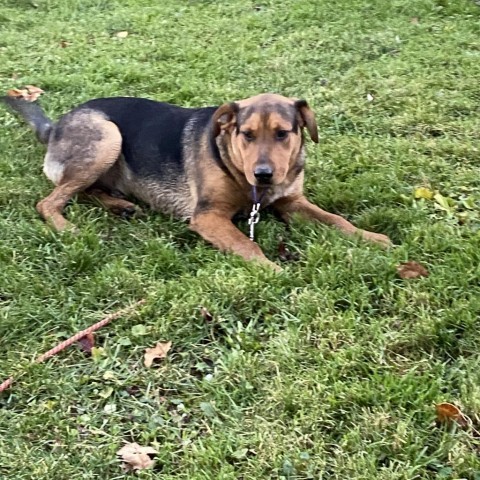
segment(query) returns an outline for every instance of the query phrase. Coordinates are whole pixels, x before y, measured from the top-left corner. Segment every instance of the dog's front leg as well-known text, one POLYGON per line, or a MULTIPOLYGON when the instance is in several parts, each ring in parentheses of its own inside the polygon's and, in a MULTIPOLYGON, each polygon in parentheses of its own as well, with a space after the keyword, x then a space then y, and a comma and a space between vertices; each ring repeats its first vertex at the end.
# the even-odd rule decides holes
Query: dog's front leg
POLYGON ((274 206, 282 215, 287 217, 293 213, 298 213, 308 219, 319 221, 326 224, 334 226, 346 234, 353 235, 360 235, 365 239, 379 244, 385 247, 392 246, 391 240, 385 235, 359 229, 342 217, 325 211, 310 202, 303 196, 296 197, 286 197, 275 202, 274 206))
POLYGON ((197 214, 193 216, 190 222, 190 228, 199 234, 206 240, 222 251, 231 252, 241 256, 246 260, 254 260, 268 265, 278 271, 282 269, 279 266, 267 259, 258 245, 247 237, 239 230, 235 227, 228 215, 220 212, 210 211, 197 214))

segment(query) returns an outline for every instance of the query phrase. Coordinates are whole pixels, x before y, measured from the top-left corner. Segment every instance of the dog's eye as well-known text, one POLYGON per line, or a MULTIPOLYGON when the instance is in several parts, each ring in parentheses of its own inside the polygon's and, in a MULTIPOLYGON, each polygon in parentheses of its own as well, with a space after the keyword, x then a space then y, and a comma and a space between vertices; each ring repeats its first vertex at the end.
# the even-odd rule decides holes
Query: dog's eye
POLYGON ((252 131, 244 131, 240 132, 242 133, 245 139, 249 142, 253 141, 255 139, 254 135, 252 131))
POLYGON ((285 140, 287 137, 289 132, 286 130, 278 130, 275 135, 275 138, 280 141, 283 140, 285 140))

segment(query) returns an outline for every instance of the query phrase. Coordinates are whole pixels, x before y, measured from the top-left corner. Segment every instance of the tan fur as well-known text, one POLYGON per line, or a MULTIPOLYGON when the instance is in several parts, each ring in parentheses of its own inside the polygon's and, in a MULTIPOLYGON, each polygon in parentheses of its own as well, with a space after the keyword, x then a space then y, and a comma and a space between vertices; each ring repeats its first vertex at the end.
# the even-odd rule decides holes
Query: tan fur
POLYGON ((63 132, 62 138, 58 140, 53 139, 49 145, 48 162, 48 169, 55 169, 54 165, 57 164, 62 173, 55 177, 57 186, 50 195, 38 203, 36 207, 41 216, 57 230, 62 230, 72 226, 63 216, 62 211, 67 202, 77 193, 86 189, 91 185, 114 164, 120 154, 122 139, 117 127, 99 114, 94 112, 82 114, 69 127, 72 132, 63 132), (80 142, 78 128, 81 124, 83 133, 93 132, 98 141, 91 143, 86 139, 87 144, 80 142), (64 158, 73 158, 70 162, 66 163, 64 158))

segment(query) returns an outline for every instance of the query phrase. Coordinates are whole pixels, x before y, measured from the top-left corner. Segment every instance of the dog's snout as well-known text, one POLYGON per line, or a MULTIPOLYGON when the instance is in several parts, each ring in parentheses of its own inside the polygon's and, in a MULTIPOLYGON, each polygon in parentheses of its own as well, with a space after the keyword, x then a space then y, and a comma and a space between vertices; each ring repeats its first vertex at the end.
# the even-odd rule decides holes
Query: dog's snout
POLYGON ((273 171, 271 167, 267 166, 259 166, 255 168, 254 173, 255 178, 261 183, 269 183, 273 175, 273 171))

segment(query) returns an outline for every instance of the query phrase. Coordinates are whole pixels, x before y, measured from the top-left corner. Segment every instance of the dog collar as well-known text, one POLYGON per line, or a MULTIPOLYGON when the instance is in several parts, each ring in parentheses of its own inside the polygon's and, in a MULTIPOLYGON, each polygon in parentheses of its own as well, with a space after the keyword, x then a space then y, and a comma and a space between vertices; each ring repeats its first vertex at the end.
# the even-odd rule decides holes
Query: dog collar
POLYGON ((250 228, 250 232, 249 237, 251 241, 254 241, 254 233, 255 225, 259 222, 260 218, 260 212, 261 202, 265 195, 268 190, 269 189, 265 189, 261 194, 259 198, 256 186, 252 186, 252 207, 249 218, 248 223, 250 228))

